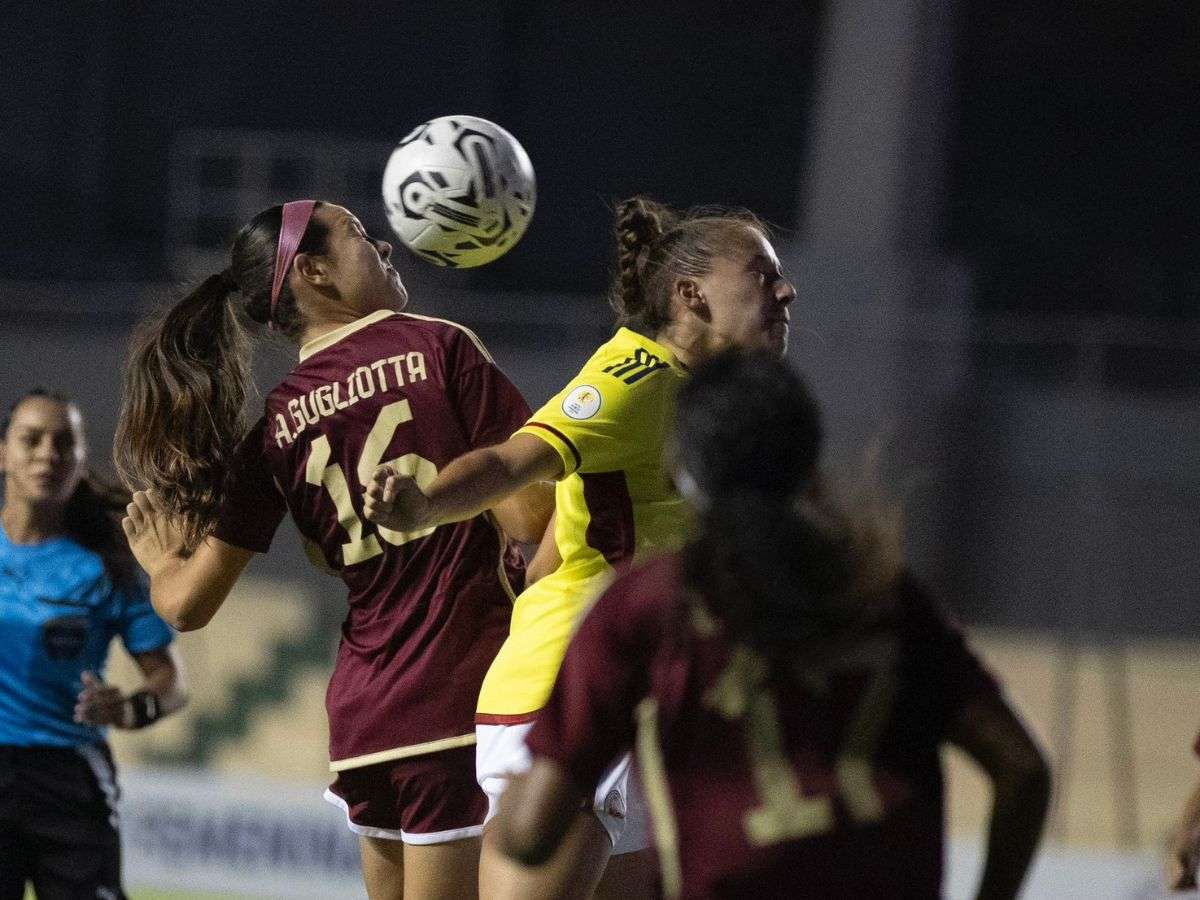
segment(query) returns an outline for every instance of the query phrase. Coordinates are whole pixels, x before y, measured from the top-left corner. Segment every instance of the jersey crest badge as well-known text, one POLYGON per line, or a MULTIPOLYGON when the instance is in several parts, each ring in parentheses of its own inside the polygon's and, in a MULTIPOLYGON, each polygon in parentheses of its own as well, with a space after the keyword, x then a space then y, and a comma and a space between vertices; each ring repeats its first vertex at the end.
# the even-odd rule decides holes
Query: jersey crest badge
POLYGON ((599 410, 603 402, 600 392, 594 387, 590 385, 581 385, 569 393, 562 403, 562 409, 565 415, 575 420, 584 420, 592 418, 599 410))

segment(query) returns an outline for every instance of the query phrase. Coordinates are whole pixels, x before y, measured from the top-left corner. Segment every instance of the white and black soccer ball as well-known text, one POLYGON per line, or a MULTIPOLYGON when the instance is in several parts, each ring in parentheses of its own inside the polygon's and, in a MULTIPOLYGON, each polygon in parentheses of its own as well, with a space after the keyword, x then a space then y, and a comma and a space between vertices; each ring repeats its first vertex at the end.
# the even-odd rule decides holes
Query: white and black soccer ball
POLYGON ((533 214, 536 197, 535 175, 527 153, 511 134, 491 121, 471 116, 445 116, 425 122, 401 140, 391 155, 383 175, 383 197, 389 222, 400 241, 417 255, 436 265, 459 268, 476 267, 494 261, 513 247, 523 235, 533 214))

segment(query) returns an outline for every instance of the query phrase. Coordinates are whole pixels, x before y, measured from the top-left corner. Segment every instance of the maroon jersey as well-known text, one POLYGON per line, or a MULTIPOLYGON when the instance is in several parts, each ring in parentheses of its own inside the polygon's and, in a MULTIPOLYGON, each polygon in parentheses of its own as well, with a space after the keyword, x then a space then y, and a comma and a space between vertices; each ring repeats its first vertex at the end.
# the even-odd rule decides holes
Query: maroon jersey
POLYGON ((557 761, 580 788, 592 788, 618 753, 634 747, 651 812, 667 896, 783 898, 927 898, 939 896, 942 870, 942 783, 938 747, 954 714, 969 698, 998 689, 953 628, 910 580, 901 584, 895 609, 853 644, 826 657, 773 663, 723 636, 717 623, 681 595, 676 557, 665 557, 618 580, 586 616, 568 651, 551 698, 527 739, 533 754, 557 761))
POLYGON ((303 347, 299 364, 265 399, 265 415, 238 448, 228 477, 215 537, 242 548, 265 553, 285 512, 289 509, 304 540, 349 587, 349 609, 327 697, 333 767, 369 764, 385 758, 469 743, 472 739, 474 707, 483 676, 506 635, 513 595, 509 579, 521 579, 520 561, 490 515, 411 534, 376 527, 362 516, 364 486, 380 463, 389 463, 426 485, 441 468, 470 449, 505 441, 530 416, 526 403, 469 331, 450 322, 387 312, 371 315, 303 347))

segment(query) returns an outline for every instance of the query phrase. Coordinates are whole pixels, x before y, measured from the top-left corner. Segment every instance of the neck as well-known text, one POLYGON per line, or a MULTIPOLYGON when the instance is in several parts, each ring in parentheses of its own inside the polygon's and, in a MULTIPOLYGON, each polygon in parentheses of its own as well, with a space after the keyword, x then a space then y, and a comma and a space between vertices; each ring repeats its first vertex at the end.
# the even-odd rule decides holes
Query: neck
POLYGON ((366 309, 359 306, 352 306, 339 297, 324 297, 318 302, 312 302, 306 293, 301 303, 301 308, 304 324, 298 337, 301 346, 321 338, 330 333, 371 315, 382 312, 393 313, 401 311, 407 304, 407 297, 395 305, 381 305, 366 309))
POLYGON ((674 322, 667 325, 653 336, 654 341, 667 348, 686 369, 693 371, 707 359, 711 354, 707 347, 703 334, 680 323, 674 322))
POLYGON ((9 500, 0 511, 0 520, 10 541, 17 544, 35 544, 63 535, 63 508, 57 505, 28 503, 20 500, 9 500))
POLYGON ((320 320, 307 323, 300 333, 299 339, 301 346, 318 339, 331 332, 350 324, 363 316, 354 310, 340 309, 331 310, 329 315, 320 320))

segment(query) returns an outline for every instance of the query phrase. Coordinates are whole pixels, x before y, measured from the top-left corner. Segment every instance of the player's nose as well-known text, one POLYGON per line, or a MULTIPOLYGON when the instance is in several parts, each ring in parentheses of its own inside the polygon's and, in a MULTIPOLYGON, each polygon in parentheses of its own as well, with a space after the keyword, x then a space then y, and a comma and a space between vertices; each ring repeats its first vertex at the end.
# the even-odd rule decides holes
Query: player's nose
POLYGON ((796 290, 793 284, 787 278, 780 278, 776 284, 775 289, 774 299, 777 305, 781 306, 786 306, 795 300, 797 296, 796 290))

